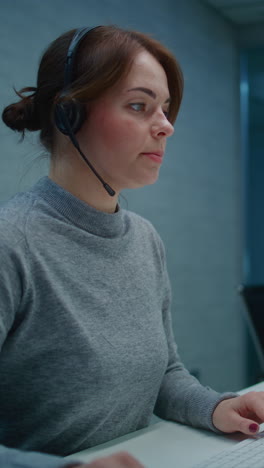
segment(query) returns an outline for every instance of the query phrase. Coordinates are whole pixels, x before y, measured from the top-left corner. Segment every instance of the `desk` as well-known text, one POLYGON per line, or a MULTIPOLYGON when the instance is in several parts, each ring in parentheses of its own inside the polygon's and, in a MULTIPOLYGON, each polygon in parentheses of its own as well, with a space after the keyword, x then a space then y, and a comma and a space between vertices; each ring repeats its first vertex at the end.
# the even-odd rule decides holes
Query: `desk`
MULTIPOLYGON (((72 459, 88 462, 100 457, 106 456, 119 451, 127 451, 135 457, 147 468, 186 468, 190 468, 196 463, 201 462, 210 456, 226 449, 236 443, 247 438, 241 434, 223 435, 219 435, 212 432, 193 428, 172 422, 163 421, 154 424, 146 428, 111 441, 93 448, 79 452, 68 457, 67 460, 72 459)), ((264 389, 264 382, 243 390, 237 393, 242 394, 252 390, 260 391, 264 389)))

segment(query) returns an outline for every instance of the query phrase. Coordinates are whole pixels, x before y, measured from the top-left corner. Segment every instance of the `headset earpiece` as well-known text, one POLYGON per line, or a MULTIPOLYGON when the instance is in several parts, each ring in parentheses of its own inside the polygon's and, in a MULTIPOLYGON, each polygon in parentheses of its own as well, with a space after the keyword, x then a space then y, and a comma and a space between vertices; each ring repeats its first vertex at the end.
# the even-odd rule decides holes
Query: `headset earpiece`
POLYGON ((70 44, 65 62, 64 79, 64 87, 54 104, 53 113, 54 122, 59 131, 70 138, 71 142, 78 151, 82 158, 102 184, 104 188, 110 196, 114 196, 115 192, 104 180, 89 161, 81 149, 75 135, 80 129, 86 118, 86 105, 72 98, 67 99, 67 95, 71 86, 72 82, 74 58, 78 47, 80 43, 92 28, 81 28, 76 31, 70 44))
POLYGON ((54 113, 54 120, 57 127, 62 134, 68 135, 71 131, 74 135, 79 131, 85 120, 86 116, 86 112, 85 105, 74 99, 68 100, 61 100, 55 104, 54 113))

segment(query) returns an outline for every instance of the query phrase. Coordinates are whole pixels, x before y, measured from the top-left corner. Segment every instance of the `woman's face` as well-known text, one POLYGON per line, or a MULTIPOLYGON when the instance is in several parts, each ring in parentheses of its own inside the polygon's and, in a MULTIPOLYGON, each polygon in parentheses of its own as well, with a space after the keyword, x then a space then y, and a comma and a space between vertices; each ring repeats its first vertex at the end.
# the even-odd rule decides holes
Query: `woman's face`
POLYGON ((174 129, 165 116, 169 106, 169 94, 167 78, 164 70, 154 57, 146 51, 142 50, 135 58, 129 74, 115 86, 107 91, 88 108, 88 118, 77 135, 81 148, 100 174, 117 192, 126 188, 135 188, 154 183, 157 179, 164 155, 167 137, 173 134, 174 129))

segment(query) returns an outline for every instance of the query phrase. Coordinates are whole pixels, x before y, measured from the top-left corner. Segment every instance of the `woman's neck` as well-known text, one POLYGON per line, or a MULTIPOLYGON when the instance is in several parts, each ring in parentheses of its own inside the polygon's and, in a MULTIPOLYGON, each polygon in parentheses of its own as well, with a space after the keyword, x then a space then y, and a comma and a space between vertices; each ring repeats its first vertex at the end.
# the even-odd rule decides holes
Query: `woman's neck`
POLYGON ((115 213, 118 200, 118 194, 116 193, 113 197, 109 195, 101 183, 83 161, 75 161, 74 165, 70 163, 70 160, 66 161, 59 161, 53 158, 50 167, 49 175, 50 179, 81 200, 98 210, 108 213, 115 213))

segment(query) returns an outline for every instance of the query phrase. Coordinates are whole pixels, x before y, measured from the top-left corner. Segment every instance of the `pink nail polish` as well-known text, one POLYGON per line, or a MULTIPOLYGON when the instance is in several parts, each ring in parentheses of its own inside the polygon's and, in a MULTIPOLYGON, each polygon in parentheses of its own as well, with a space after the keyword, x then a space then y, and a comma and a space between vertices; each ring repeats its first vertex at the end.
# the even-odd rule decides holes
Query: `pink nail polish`
POLYGON ((258 425, 253 423, 249 425, 249 428, 250 432, 254 433, 257 432, 258 428, 258 425))

